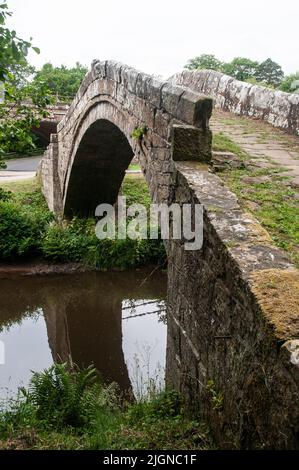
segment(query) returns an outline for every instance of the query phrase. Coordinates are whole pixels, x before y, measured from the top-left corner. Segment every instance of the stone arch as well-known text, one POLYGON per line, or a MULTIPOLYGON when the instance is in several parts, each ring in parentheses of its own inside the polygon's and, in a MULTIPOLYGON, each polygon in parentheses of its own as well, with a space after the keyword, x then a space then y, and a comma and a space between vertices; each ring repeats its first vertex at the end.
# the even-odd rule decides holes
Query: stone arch
POLYGON ((100 203, 105 203, 114 204, 126 171, 134 155, 133 151, 127 139, 121 130, 114 124, 106 119, 100 119, 94 121, 85 132, 76 150, 76 152, 68 177, 67 189, 64 198, 64 212, 66 216, 77 214, 85 216, 90 215, 94 215, 96 206, 100 203))

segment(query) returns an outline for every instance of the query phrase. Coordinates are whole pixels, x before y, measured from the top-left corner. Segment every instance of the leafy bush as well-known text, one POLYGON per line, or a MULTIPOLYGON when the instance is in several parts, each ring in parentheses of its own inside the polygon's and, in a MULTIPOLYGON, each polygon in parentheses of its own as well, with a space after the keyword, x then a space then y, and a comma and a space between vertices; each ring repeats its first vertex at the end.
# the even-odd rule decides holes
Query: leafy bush
POLYGON ((50 225, 41 241, 41 249, 44 257, 49 260, 61 262, 79 262, 83 260, 89 244, 89 238, 86 234, 74 232, 71 228, 57 224, 50 225))
POLYGON ((149 400, 142 400, 135 405, 135 406, 128 410, 128 417, 130 422, 135 422, 142 419, 146 416, 147 420, 151 421, 166 418, 180 416, 182 409, 182 403, 180 395, 176 391, 171 389, 172 390, 166 390, 159 393, 154 396, 149 400))
MULTIPOLYGON (((132 240, 128 237, 124 240, 115 240, 109 239, 99 240, 95 234, 95 218, 83 219, 75 217, 70 221, 54 222, 54 216, 48 209, 40 188, 34 186, 31 190, 25 184, 21 191, 12 193, 4 190, 0 190, 0 259, 15 259, 19 257, 39 255, 50 261, 59 262, 81 262, 102 269, 108 269, 113 268, 124 269, 151 263, 165 264, 166 256, 164 246, 161 240, 142 239, 132 240)), ((144 180, 140 178, 128 178, 123 185, 123 192, 127 197, 127 205, 141 201, 148 209, 150 204, 150 197, 147 186, 144 180)))
POLYGON ((7 201, 11 199, 12 198, 12 194, 11 191, 7 191, 4 189, 0 187, 0 201, 7 201))
POLYGON ((284 78, 280 85, 279 89, 286 92, 293 93, 299 93, 299 72, 296 72, 296 73, 288 75, 284 78))
POLYGON ((108 239, 99 240, 95 238, 93 242, 89 247, 85 259, 87 263, 101 269, 118 268, 123 269, 142 265, 148 263, 156 263, 163 264, 166 258, 164 246, 162 240, 152 240, 142 239, 132 240, 128 238, 117 240, 108 239))
POLYGON ((13 202, 7 201, 0 201, 0 258, 5 259, 12 259, 18 257, 36 253, 38 252, 41 233, 44 229, 44 217, 37 213, 29 213, 13 202))

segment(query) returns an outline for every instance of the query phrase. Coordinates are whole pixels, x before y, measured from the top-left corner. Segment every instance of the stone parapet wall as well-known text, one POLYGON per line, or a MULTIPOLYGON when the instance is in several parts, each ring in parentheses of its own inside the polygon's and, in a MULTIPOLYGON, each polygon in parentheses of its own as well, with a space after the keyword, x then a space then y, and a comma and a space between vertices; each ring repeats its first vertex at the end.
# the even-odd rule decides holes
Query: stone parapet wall
POLYGON ((173 84, 187 87, 196 92, 203 93, 213 98, 216 107, 237 114, 264 120, 276 127, 278 127, 299 136, 299 94, 291 94, 240 81, 219 72, 207 70, 199 70, 193 71, 186 70, 174 75, 170 80, 173 84))
POLYGON ((189 162, 176 163, 178 173, 175 201, 181 204, 191 202, 204 204, 204 247, 198 251, 185 251, 180 241, 172 242, 168 247, 168 330, 167 381, 181 392, 192 414, 200 416, 210 427, 217 446, 221 448, 299 448, 299 274, 283 252, 274 246, 268 234, 251 215, 241 212, 236 196, 225 187, 219 177, 209 172, 207 167, 189 162))

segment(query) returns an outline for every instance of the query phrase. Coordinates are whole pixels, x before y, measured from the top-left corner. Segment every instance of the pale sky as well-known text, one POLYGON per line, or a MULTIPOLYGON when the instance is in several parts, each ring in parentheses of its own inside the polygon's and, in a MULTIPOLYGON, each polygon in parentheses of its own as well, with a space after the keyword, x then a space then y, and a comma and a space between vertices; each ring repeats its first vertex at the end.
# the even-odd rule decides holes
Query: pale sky
POLYGON ((228 61, 237 56, 243 56, 260 61, 270 57, 281 65, 286 73, 299 71, 299 0, 293 0, 152 0, 7 0, 10 8, 14 14, 9 23, 23 39, 33 36, 34 44, 42 50, 40 56, 30 53, 30 62, 37 67, 49 61, 56 65, 72 65, 77 61, 89 66, 93 59, 112 59, 125 63, 143 71, 167 77, 182 69, 189 58, 205 53, 215 54, 221 60, 228 61))

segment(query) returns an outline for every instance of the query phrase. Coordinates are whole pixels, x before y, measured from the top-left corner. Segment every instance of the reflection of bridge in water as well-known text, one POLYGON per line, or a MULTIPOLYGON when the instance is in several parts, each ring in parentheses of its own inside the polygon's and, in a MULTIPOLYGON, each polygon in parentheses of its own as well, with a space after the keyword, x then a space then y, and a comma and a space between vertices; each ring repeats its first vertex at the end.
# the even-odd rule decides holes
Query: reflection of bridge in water
POLYGON ((127 307, 130 303, 130 309, 125 307, 126 316, 134 307, 139 311, 143 306, 150 305, 155 306, 153 310, 157 310, 157 303, 163 310, 163 300, 165 296, 166 282, 163 276, 158 276, 156 280, 151 279, 140 288, 137 273, 88 273, 77 275, 36 277, 2 281, 0 325, 8 325, 22 320, 25 316, 38 310, 42 310, 46 325, 49 345, 54 362, 65 362, 70 360, 80 366, 94 365, 100 373, 105 383, 117 382, 123 391, 132 389, 123 350, 122 311, 124 300, 127 307), (158 299, 156 301, 142 299, 158 299))

